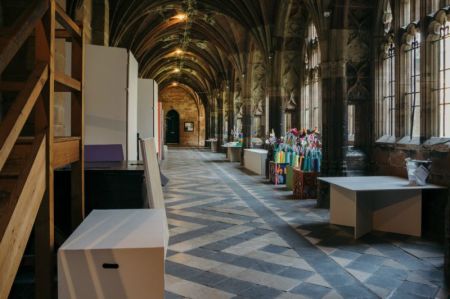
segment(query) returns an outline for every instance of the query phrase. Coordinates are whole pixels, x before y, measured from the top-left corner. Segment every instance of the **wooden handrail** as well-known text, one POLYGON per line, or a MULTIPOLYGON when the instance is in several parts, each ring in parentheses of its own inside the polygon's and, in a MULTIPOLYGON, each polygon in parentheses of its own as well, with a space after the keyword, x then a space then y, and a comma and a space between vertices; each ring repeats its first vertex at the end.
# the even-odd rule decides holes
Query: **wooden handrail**
POLYGON ((40 0, 30 7, 15 23, 10 29, 5 32, 7 38, 4 45, 0 51, 0 74, 2 73, 31 34, 36 26, 41 20, 47 11, 49 6, 48 0, 40 0))
POLYGON ((2 169, 14 145, 18 138, 23 127, 31 112, 42 89, 48 78, 48 65, 44 63, 39 63, 28 79, 23 90, 19 94, 14 102, 5 118, 0 125, 0 170, 2 169))
POLYGON ((46 136, 40 133, 35 139, 33 143, 31 153, 26 162, 26 164, 18 179, 15 187, 6 202, 3 203, 1 209, 2 216, 0 219, 0 273, 2 273, 2 278, 0 281, 0 298, 7 298, 22 257, 40 206, 45 190, 45 183, 46 179, 45 168, 45 160, 46 136))

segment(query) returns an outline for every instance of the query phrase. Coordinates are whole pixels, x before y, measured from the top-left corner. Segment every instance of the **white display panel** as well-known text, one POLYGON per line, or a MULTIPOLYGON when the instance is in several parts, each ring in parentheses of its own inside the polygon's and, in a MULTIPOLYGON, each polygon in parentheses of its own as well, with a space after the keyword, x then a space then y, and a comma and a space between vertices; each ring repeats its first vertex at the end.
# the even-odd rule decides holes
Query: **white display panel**
POLYGON ((126 148, 127 116, 125 112, 127 111, 127 73, 128 63, 127 52, 125 49, 104 47, 91 45, 87 45, 85 59, 85 144, 123 144, 124 155, 126 156, 126 148))
POLYGON ((128 134, 128 159, 133 161, 137 160, 138 141, 137 137, 138 129, 138 63, 130 51, 128 54, 128 64, 129 62, 128 71, 128 104, 127 108, 128 116, 127 128, 128 134))
POLYGON ((153 80, 153 103, 154 111, 153 109, 154 117, 154 136, 157 147, 157 152, 161 152, 162 145, 159 137, 159 131, 161 130, 158 116, 159 116, 158 106, 159 100, 159 87, 157 82, 153 80))
POLYGON ((123 149, 124 157, 129 160, 137 160, 137 115, 138 73, 138 63, 131 53, 125 49, 121 48, 87 45, 85 59, 85 144, 89 145, 104 144, 121 144, 123 149))
MULTIPOLYGON (((157 122, 158 96, 158 85, 154 80, 150 79, 139 79, 138 84, 138 132, 141 139, 144 139, 152 137, 155 138, 156 143, 158 144, 158 126, 157 122)), ((142 152, 140 158, 142 161, 142 152)))

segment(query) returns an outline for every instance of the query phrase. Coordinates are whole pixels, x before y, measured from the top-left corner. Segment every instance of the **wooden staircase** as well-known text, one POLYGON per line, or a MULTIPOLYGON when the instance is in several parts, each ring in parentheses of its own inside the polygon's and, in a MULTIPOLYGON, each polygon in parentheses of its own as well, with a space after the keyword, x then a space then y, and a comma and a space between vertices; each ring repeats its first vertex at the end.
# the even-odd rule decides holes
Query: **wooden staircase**
POLYGON ((28 39, 33 38, 35 42, 35 66, 26 82, 0 82, 0 92, 16 92, 17 96, 5 116, 0 122, 0 299, 7 299, 33 228, 35 232, 35 272, 36 297, 49 299, 54 296, 53 290, 55 251, 54 245, 53 172, 55 168, 70 164, 72 171, 71 218, 73 229, 81 222, 84 216, 84 197, 83 106, 83 51, 84 41, 82 28, 70 19, 54 0, 37 0, 12 27, 0 31, 0 73, 2 74, 28 39), (71 137, 54 137, 54 92, 71 92, 71 137), (55 71, 55 41, 58 37, 72 43, 72 57, 71 74, 59 73, 55 71), (31 121, 34 128, 34 134, 30 136, 22 136, 25 124, 31 121), (58 22, 64 29, 55 29, 58 22))

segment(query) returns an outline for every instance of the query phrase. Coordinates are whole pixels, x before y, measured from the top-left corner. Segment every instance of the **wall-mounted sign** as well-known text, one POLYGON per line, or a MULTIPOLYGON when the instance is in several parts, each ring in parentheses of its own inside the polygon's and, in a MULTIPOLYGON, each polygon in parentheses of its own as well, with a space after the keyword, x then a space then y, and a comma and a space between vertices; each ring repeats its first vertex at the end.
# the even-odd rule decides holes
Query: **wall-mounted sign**
POLYGON ((194 130, 194 123, 192 122, 185 122, 184 125, 184 131, 187 132, 193 132, 194 130))

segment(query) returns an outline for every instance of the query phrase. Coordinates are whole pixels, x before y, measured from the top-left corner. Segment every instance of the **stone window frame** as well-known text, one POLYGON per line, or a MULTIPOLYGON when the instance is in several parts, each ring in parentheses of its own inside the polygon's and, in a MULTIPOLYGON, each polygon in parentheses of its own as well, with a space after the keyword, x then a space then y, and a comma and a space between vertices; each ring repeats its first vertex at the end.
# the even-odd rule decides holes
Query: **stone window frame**
POLYGON ((395 79, 396 71, 396 56, 397 48, 395 44, 394 35, 392 31, 386 34, 379 57, 378 74, 378 95, 376 103, 377 109, 378 132, 378 136, 382 136, 375 142, 380 143, 395 143, 396 117, 396 77, 395 79), (388 105, 385 104, 389 101, 388 105))
MULTIPOLYGON (((386 86, 386 75, 387 61, 386 59, 389 55, 389 49, 391 49, 391 58, 395 58, 395 35, 393 29, 395 18, 398 18, 394 12, 391 5, 390 0, 385 0, 385 5, 382 18, 381 20, 383 28, 380 43, 375 60, 375 85, 374 83, 375 90, 374 94, 375 98, 374 100, 375 116, 375 135, 376 137, 375 142, 378 144, 394 144, 396 141, 395 136, 395 128, 393 131, 394 134, 388 134, 387 129, 389 120, 387 117, 385 102, 386 86)), ((395 100, 395 89, 389 91, 393 94, 395 100)), ((395 59, 392 65, 394 72, 395 70, 395 59)), ((395 72, 393 75, 395 81, 395 72)))
MULTIPOLYGON (((431 20, 428 27, 427 46, 427 50, 430 54, 429 60, 431 77, 430 80, 428 105, 430 109, 428 120, 428 130, 427 135, 428 139, 424 142, 424 146, 431 146, 434 148, 438 148, 439 151, 446 151, 450 150, 450 132, 448 136, 441 136, 440 129, 440 120, 439 97, 436 91, 441 89, 439 85, 440 77, 439 73, 440 65, 440 47, 436 46, 436 44, 442 42, 442 38, 441 33, 443 26, 449 26, 447 38, 450 45, 450 5, 440 9, 430 16, 431 20)), ((448 48, 449 53, 450 55, 450 46, 448 48)))
POLYGON ((422 115, 421 77, 422 73, 421 64, 421 32, 419 22, 412 22, 400 30, 403 32, 400 50, 400 92, 401 96, 400 109, 400 114, 403 119, 400 127, 403 137, 397 143, 404 144, 419 145, 423 136, 422 115), (414 133, 414 125, 418 125, 418 132, 414 133), (418 55, 419 62, 416 60, 418 55), (413 118, 413 113, 415 114, 413 118))
POLYGON ((320 129, 321 91, 321 72, 320 68, 321 58, 318 33, 313 21, 309 21, 308 26, 305 47, 305 76, 303 82, 303 94, 301 108, 301 123, 303 128, 309 129, 313 129, 316 127, 320 129))

